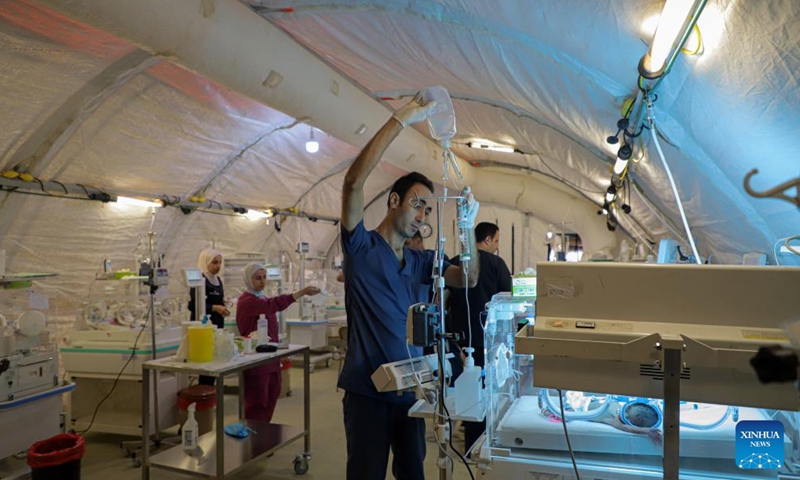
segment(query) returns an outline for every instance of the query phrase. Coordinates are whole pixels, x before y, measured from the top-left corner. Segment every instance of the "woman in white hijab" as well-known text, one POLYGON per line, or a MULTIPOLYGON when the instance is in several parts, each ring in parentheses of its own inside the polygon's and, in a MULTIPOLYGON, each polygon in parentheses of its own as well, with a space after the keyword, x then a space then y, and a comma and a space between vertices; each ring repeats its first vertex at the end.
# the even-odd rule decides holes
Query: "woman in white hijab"
MULTIPOLYGON (((205 278, 205 291, 206 295, 205 300, 207 313, 211 322, 218 328, 224 328, 224 317, 231 314, 225 304, 223 283, 219 275, 221 271, 223 263, 222 252, 209 248, 203 250, 200 254, 198 260, 198 265, 205 278)), ((189 308, 194 319, 194 297, 190 301, 189 308)))
MULTIPOLYGON (((304 296, 320 294, 320 288, 310 286, 290 294, 286 294, 275 297, 266 297, 263 292, 266 285, 266 267, 259 263, 250 263, 245 267, 244 280, 247 290, 239 298, 237 302, 236 317, 237 325, 242 336, 250 336, 256 333, 259 316, 263 314, 267 320, 270 341, 278 342, 279 328, 276 313, 282 311, 304 296)), ((271 420, 280 392, 282 382, 279 362, 271 362, 267 364, 244 371, 245 395, 245 418, 267 422, 271 420)))

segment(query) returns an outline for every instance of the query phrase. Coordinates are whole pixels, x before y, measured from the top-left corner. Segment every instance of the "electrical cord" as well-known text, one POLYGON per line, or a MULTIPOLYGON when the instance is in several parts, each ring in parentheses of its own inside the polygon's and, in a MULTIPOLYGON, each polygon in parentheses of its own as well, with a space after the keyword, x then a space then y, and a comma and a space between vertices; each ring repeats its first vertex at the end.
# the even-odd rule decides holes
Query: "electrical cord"
POLYGON ((560 389, 556 391, 558 391, 561 420, 563 428, 573 467, 574 472, 577 480, 581 480, 581 478, 577 466, 573 450, 571 444, 566 424, 566 420, 563 403, 563 395, 560 389))
MULTIPOLYGON (((116 376, 109 391, 98 403, 95 408, 91 419, 88 426, 84 429, 75 433, 79 435, 83 435, 88 432, 89 432, 92 427, 100 408, 104 402, 108 399, 115 389, 124 371, 136 355, 136 350, 140 338, 143 332, 145 331, 150 319, 150 309, 148 306, 147 318, 140 329, 135 339, 132 351, 127 360, 116 376)), ((155 349, 155 344, 151 348, 155 349)))
MULTIPOLYGON (((445 412, 451 434, 449 440, 449 444, 451 448, 458 456, 461 460, 465 466, 472 480, 476 480, 469 465, 465 458, 453 445, 453 430, 452 419, 450 418, 450 414, 445 403, 444 408, 445 412)), ((465 443, 465 452, 467 447, 466 442, 465 443)))
POLYGON ((791 241, 800 239, 800 235, 795 236, 782 238, 777 240, 773 246, 773 252, 776 263, 777 266, 781 266, 779 258, 778 244, 783 242, 788 251, 796 255, 800 256, 800 250, 797 250, 795 246, 789 245, 791 241))
POLYGON ((787 237, 785 240, 784 245, 788 251, 789 250, 792 253, 796 255, 800 256, 800 250, 794 249, 796 248, 791 245, 790 246, 790 242, 794 240, 800 239, 800 234, 799 236, 787 237))

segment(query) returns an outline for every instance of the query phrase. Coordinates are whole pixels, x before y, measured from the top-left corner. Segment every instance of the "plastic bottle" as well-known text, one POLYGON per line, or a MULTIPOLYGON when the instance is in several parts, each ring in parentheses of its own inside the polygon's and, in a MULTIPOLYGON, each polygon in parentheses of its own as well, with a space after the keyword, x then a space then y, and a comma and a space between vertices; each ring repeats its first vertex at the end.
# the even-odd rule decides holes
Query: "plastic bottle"
POLYGON ((182 428, 182 446, 184 451, 190 455, 192 455, 198 450, 198 424, 195 418, 196 403, 191 403, 188 407, 187 411, 188 417, 182 428))
POLYGON ((268 326, 267 320, 264 314, 260 314, 259 318, 257 322, 257 331, 258 345, 263 345, 269 343, 269 339, 268 326))
POLYGON ((465 361, 464 370, 455 382, 456 399, 455 402, 457 415, 462 414, 471 409, 482 402, 483 396, 483 391, 481 381, 482 370, 480 366, 476 366, 472 356, 473 348, 468 347, 464 349, 467 354, 465 361))
POLYGON ((433 86, 422 91, 422 98, 425 103, 432 101, 437 101, 437 106, 435 112, 427 118, 427 121, 432 138, 440 143, 443 148, 449 148, 451 139, 456 135, 456 121, 454 109, 448 91, 442 86, 433 86))

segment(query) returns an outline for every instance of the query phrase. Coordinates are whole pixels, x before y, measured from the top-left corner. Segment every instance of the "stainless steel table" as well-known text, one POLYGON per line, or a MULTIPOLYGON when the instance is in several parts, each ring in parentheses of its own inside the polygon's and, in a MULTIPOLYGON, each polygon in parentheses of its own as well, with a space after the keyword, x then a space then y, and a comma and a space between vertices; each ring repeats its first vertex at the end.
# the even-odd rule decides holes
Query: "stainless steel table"
POLYGON ((143 364, 142 375, 142 437, 143 441, 142 480, 150 480, 150 468, 159 468, 196 476, 215 478, 221 480, 253 461, 261 458, 304 436, 304 451, 295 457, 294 468, 299 475, 307 472, 310 455, 310 395, 309 346, 291 344, 288 349, 281 349, 273 353, 240 355, 230 361, 216 361, 202 364, 179 361, 172 357, 148 361, 143 364), (186 374, 204 375, 216 377, 216 393, 217 401, 215 431, 200 435, 199 444, 205 454, 198 458, 186 454, 180 445, 150 456, 149 442, 151 434, 149 427, 151 384, 151 371, 168 371, 186 374), (245 370, 301 353, 304 358, 304 428, 249 420, 244 420, 244 387, 243 374, 245 370), (224 435, 224 377, 235 373, 239 375, 239 416, 242 422, 256 432, 243 439, 224 435))

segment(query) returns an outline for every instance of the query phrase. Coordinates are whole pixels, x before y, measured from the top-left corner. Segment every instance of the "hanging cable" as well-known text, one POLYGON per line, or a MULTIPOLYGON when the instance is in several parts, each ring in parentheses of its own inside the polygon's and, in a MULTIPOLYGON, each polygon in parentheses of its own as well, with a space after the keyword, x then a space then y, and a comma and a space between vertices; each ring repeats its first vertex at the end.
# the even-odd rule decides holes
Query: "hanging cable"
POLYGON ((655 120, 651 98, 648 94, 646 97, 647 105, 647 118, 652 138, 660 158, 668 177, 680 214, 688 240, 697 264, 702 264, 702 261, 697 250, 680 197, 677 187, 670 168, 666 160, 660 145, 655 125, 655 120))

